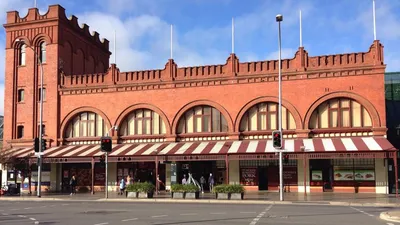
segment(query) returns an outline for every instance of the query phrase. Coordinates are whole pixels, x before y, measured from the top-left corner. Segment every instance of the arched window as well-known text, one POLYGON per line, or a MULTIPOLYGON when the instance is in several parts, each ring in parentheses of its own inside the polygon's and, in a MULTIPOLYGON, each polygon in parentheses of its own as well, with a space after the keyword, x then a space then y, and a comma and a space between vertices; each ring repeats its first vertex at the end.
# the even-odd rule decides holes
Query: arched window
POLYGON ((142 135, 158 135, 166 133, 166 128, 165 124, 160 115, 153 111, 149 109, 137 109, 129 114, 124 120, 120 126, 119 131, 121 136, 142 135))
POLYGON ((310 129, 337 128, 349 128, 372 127, 372 121, 370 116, 367 110, 359 103, 353 100, 346 98, 335 98, 327 101, 321 104, 313 113, 310 119, 309 125, 310 129))
POLYGON ((47 62, 46 61, 46 42, 42 42, 40 45, 40 55, 39 53, 40 57, 40 61, 43 63, 47 62))
POLYGON ((26 62, 26 45, 24 44, 22 44, 19 50, 20 50, 19 53, 19 64, 20 66, 24 66, 26 62))
POLYGON ((66 128, 65 136, 66 138, 87 137, 96 137, 103 136, 108 133, 109 128, 104 119, 99 115, 95 113, 91 112, 82 112, 77 115, 73 118, 71 119, 66 128))
MULTIPOLYGON (((240 132, 249 131, 253 131, 278 130, 278 104, 273 102, 262 102, 255 105, 248 110, 243 116, 241 120, 240 127, 240 132)), ((296 130, 296 124, 293 115, 284 107, 282 107, 282 128, 285 130, 296 130)))
POLYGON ((227 122, 223 115, 214 107, 208 106, 202 105, 204 106, 196 106, 192 108, 185 112, 185 113, 180 119, 178 123, 177 134, 191 133, 199 133, 203 132, 207 133, 222 132, 228 132, 228 127, 227 122))

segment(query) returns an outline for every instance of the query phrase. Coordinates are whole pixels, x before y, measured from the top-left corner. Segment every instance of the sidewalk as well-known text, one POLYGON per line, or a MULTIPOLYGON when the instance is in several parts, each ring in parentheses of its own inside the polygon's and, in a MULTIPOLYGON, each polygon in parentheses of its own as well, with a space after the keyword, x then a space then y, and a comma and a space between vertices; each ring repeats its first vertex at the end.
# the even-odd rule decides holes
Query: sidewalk
POLYGON ((97 192, 93 195, 89 193, 79 193, 76 195, 71 196, 65 193, 43 193, 41 199, 34 195, 23 194, 22 196, 1 196, 0 201, 5 201, 9 200, 18 201, 98 201, 128 202, 132 201, 149 202, 179 202, 214 203, 223 203, 254 204, 315 204, 353 206, 369 206, 392 207, 400 207, 400 198, 396 198, 395 195, 380 194, 348 193, 308 193, 306 197, 303 193, 285 193, 283 203, 279 199, 279 193, 273 192, 246 192, 244 196, 244 200, 232 200, 224 201, 215 199, 215 194, 209 193, 200 194, 200 198, 195 200, 183 199, 172 199, 170 193, 162 192, 151 199, 132 199, 119 195, 115 192, 109 192, 108 199, 105 198, 105 192, 97 192))
POLYGON ((393 222, 400 223, 400 210, 396 210, 398 211, 393 211, 383 212, 380 214, 380 218, 387 221, 393 222))

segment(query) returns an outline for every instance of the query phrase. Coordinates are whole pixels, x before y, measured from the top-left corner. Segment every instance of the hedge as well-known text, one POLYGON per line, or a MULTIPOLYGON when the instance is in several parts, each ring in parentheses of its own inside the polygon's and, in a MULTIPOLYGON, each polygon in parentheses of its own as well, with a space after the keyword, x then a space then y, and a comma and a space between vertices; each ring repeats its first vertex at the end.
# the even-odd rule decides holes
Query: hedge
POLYGON ((147 182, 135 182, 137 183, 129 184, 126 188, 127 192, 140 192, 149 193, 154 191, 155 189, 155 188, 154 184, 147 182))
POLYGON ((187 185, 181 184, 173 184, 171 187, 171 192, 181 193, 188 192, 192 192, 190 193, 197 192, 199 191, 199 189, 196 185, 192 184, 185 184, 187 185))
POLYGON ((222 184, 214 187, 213 190, 214 193, 244 193, 245 190, 243 186, 239 184, 235 184, 231 185, 222 184))

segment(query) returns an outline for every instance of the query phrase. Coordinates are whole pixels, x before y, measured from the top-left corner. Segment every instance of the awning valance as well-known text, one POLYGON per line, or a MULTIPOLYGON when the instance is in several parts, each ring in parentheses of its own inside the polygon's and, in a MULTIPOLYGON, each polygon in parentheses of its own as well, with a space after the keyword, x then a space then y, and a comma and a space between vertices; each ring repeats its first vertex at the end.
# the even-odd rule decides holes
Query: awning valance
MULTIPOLYGON (((231 154, 258 154, 275 152, 273 145, 272 140, 245 140, 243 141, 228 141, 206 142, 186 142, 164 143, 146 143, 120 144, 114 145, 112 153, 109 154, 110 157, 131 156, 173 155, 205 155, 216 154, 220 155, 231 154)), ((324 138, 302 139, 290 139, 284 140, 284 150, 292 153, 302 152, 301 148, 303 145, 306 152, 316 152, 320 153, 327 152, 351 152, 358 151, 362 152, 375 151, 391 151, 396 150, 390 142, 386 138, 380 137, 346 137, 344 138, 324 138)), ((100 145, 66 145, 47 149, 44 153, 44 158, 74 158, 100 156, 104 154, 100 149, 100 145)), ((18 157, 24 157, 29 154, 33 154, 33 148, 20 148, 14 150, 13 156, 18 157)))

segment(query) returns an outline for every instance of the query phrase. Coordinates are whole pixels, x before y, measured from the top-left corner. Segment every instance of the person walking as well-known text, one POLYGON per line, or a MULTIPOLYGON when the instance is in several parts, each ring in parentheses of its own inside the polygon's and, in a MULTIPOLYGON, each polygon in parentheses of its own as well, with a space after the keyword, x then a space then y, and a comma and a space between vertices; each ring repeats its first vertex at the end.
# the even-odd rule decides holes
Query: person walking
POLYGON ((212 192, 214 184, 214 178, 211 172, 210 175, 208 179, 209 186, 210 190, 210 192, 212 192))
POLYGON ((119 195, 123 195, 126 187, 126 183, 124 178, 122 178, 120 182, 120 190, 118 194, 119 195))
POLYGON ((70 181, 71 194, 69 195, 76 195, 76 187, 77 183, 75 175, 74 174, 70 180, 70 181))
POLYGON ((202 175, 200 179, 201 191, 203 194, 204 192, 204 186, 206 182, 206 180, 203 175, 202 175))

